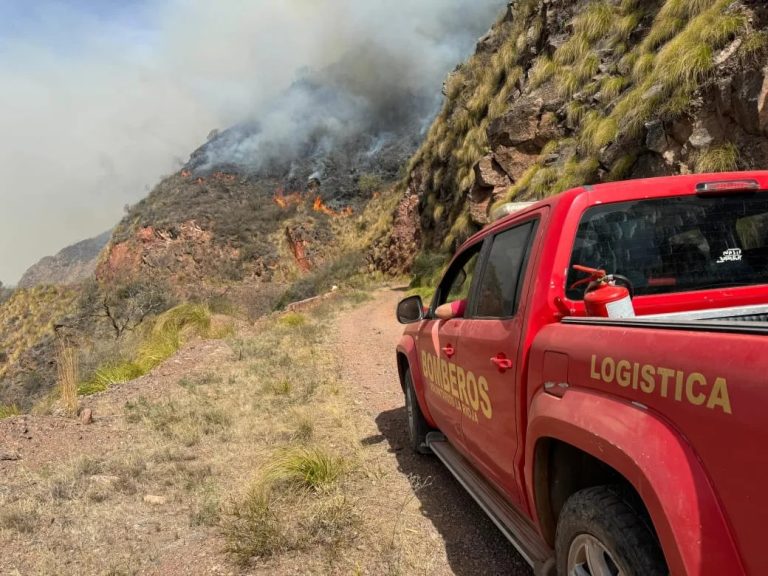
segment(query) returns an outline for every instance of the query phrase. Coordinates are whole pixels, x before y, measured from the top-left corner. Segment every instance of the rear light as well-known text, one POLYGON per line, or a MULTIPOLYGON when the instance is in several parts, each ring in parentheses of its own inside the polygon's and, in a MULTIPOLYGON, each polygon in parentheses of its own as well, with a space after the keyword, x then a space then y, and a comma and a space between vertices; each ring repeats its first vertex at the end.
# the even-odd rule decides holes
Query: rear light
POLYGON ((755 192, 760 190, 760 184, 755 180, 736 180, 732 181, 725 181, 700 183, 696 187, 696 193, 699 195, 708 195, 735 192, 755 192))

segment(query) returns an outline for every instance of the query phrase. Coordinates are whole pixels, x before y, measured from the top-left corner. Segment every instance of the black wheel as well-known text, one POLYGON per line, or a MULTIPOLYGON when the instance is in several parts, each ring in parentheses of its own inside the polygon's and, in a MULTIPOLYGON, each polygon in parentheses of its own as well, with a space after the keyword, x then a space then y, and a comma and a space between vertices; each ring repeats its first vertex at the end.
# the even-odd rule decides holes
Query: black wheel
POLYGON ((559 518, 556 534, 556 545, 557 573, 561 576, 665 576, 669 573, 662 552, 654 534, 647 521, 637 511, 639 507, 630 495, 618 487, 608 486, 600 486, 582 490, 571 496, 565 504, 559 518))
POLYGON ((408 429, 411 448, 416 452, 422 454, 429 454, 431 452, 426 443, 426 436, 431 430, 421 411, 414 389, 410 369, 405 372, 405 400, 408 424, 408 429))

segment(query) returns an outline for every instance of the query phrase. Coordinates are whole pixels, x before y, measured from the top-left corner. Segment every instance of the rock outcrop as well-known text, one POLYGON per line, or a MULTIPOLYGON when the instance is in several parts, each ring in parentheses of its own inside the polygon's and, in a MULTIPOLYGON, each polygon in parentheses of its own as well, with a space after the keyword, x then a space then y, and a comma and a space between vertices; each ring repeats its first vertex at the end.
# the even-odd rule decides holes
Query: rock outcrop
MULTIPOLYGON (((516 0, 478 45, 475 55, 451 74, 444 85, 445 102, 401 184, 403 199, 392 220, 403 223, 402 212, 418 208, 408 221, 418 223, 419 230, 406 235, 409 241, 419 237, 421 251, 450 250, 487 222, 493 204, 513 200, 535 200, 579 185, 611 180, 689 173, 768 168, 768 6, 756 0, 655 1, 649 2, 602 0, 516 0)), ((390 239, 379 244, 389 246, 390 256, 378 254, 378 263, 399 273, 407 269, 418 251, 399 247, 400 225, 390 239)))

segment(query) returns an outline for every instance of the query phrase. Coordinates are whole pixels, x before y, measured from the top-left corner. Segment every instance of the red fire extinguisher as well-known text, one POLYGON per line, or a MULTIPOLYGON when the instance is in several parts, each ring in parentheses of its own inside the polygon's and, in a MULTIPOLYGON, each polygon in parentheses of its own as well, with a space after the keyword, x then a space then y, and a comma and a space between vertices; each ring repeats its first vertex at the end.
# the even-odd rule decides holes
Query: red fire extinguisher
POLYGON ((617 275, 608 275, 605 270, 595 269, 574 264, 574 269, 590 276, 573 284, 572 288, 588 283, 585 293, 584 301, 587 315, 617 319, 622 318, 630 318, 635 316, 634 308, 632 303, 633 289, 631 282, 625 277, 617 275))

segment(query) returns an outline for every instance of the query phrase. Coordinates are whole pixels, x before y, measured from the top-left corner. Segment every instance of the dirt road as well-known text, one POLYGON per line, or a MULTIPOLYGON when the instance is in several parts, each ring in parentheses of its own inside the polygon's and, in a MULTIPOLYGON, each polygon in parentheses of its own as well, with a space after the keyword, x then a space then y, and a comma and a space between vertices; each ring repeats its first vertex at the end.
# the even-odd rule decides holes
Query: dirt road
MULTIPOLYGON (((329 299, 323 306, 332 311, 270 317, 258 326, 241 326, 237 335, 226 341, 194 341, 148 375, 80 401, 96 415, 91 425, 58 416, 21 415, 0 422, 0 574, 28 574, 259 575, 300 576, 318 574, 466 576, 480 574, 530 575, 529 567, 435 457, 413 455, 408 447, 406 418, 394 360, 394 347, 401 331, 392 312, 402 292, 387 289, 373 292, 373 300, 361 303, 329 299), (250 513, 243 499, 279 455, 308 445, 338 456, 338 480, 322 491, 280 489, 280 498, 270 503, 271 520, 285 538, 239 558, 227 552, 234 512, 250 513)), ((247 544, 264 535, 265 519, 257 513, 236 540, 247 544)))
POLYGON ((376 431, 367 441, 387 443, 390 457, 382 461, 382 466, 397 468, 387 479, 392 483, 393 493, 398 493, 403 483, 409 482, 415 495, 415 514, 413 530, 420 531, 425 539, 435 542, 429 574, 460 575, 490 574, 531 575, 529 567, 466 492, 435 457, 414 455, 408 446, 406 415, 396 370, 394 350, 403 328, 396 322, 394 312, 397 301, 403 297, 403 291, 382 290, 374 293, 374 299, 338 318, 338 349, 342 357, 342 377, 352 396, 359 397, 361 410, 367 413, 376 431))

